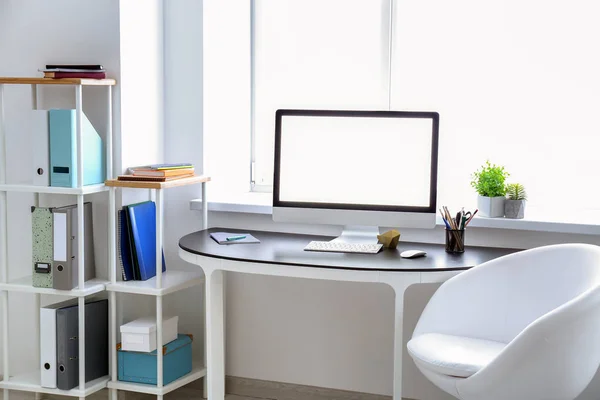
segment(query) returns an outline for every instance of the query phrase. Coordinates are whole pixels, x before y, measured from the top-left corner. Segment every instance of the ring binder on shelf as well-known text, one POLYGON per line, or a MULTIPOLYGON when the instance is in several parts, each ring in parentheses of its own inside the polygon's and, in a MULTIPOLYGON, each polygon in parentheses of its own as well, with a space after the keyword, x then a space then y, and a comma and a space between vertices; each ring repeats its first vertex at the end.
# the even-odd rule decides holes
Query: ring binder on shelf
MULTIPOLYGON (((33 286, 52 288, 62 290, 70 290, 78 286, 78 241, 77 232, 78 220, 77 205, 71 205, 63 207, 52 208, 32 207, 33 253, 33 272, 32 276, 33 286)), ((93 237, 92 204, 87 201, 84 205, 84 269, 85 273, 84 280, 95 278, 95 265, 94 260, 93 237)))

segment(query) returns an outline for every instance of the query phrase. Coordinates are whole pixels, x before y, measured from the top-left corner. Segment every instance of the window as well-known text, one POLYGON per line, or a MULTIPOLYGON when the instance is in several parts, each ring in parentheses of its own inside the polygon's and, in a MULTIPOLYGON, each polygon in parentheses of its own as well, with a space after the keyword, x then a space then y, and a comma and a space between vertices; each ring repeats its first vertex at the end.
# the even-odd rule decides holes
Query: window
POLYGON ((255 181, 257 185, 273 188, 273 153, 275 122, 275 110, 282 108, 347 109, 388 109, 389 48, 389 0, 294 0, 290 1, 256 0, 254 16, 254 105, 254 141, 255 181))
POLYGON ((599 209, 597 184, 600 131, 595 120, 600 108, 600 55, 596 50, 600 27, 595 21, 600 5, 591 0, 568 2, 534 0, 497 2, 426 0, 256 0, 249 2, 205 1, 204 25, 205 89, 204 133, 207 170, 220 174, 223 166, 230 167, 226 186, 248 190, 253 179, 255 190, 269 190, 272 181, 274 110, 280 108, 386 109, 440 112, 440 149, 438 203, 455 207, 475 205, 476 195, 469 184, 471 173, 487 160, 504 165, 511 174, 510 181, 523 183, 529 191, 529 205, 547 208, 567 207, 578 209, 599 209), (249 173, 254 160, 253 178, 249 173), (218 14, 210 9, 222 8, 218 14))
POLYGON ((600 28, 596 21, 600 6, 593 0, 580 0, 572 2, 533 0, 504 0, 500 2, 425 0, 396 1, 392 81, 392 108, 435 110, 440 113, 440 152, 438 201, 459 207, 468 201, 474 204, 475 195, 469 184, 471 173, 486 160, 504 165, 511 174, 510 181, 523 183, 528 189, 529 205, 560 212, 562 208, 598 209, 598 150, 600 146, 600 125, 597 118, 600 110, 600 55, 597 51, 600 28))

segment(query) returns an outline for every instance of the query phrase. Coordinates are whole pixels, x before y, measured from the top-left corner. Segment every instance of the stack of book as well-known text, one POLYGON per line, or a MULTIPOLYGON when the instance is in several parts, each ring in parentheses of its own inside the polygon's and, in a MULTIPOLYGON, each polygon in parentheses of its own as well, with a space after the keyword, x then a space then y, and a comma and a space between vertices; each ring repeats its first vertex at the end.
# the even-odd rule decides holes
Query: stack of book
POLYGON ((85 64, 81 65, 46 65, 45 68, 39 71, 44 73, 44 78, 50 78, 54 79, 67 78, 94 79, 106 79, 106 71, 102 65, 92 65, 85 64))
POLYGON ((179 163, 177 164, 158 164, 136 167, 128 168, 128 175, 122 175, 118 176, 118 180, 133 181, 140 181, 163 182, 185 178, 194 176, 194 166, 189 163, 179 163))

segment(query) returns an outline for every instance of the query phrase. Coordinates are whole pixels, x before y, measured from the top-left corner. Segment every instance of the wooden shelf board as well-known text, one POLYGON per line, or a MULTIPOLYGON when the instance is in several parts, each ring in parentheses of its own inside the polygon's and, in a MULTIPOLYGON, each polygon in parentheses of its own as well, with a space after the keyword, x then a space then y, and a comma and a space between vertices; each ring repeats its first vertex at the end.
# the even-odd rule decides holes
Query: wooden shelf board
POLYGON ((106 291, 159 296, 163 296, 181 290, 204 283, 204 273, 199 269, 195 271, 185 271, 169 270, 164 272, 162 276, 162 289, 156 289, 156 277, 143 281, 119 281, 113 284, 109 282, 106 286, 106 291))
POLYGON ((41 386, 41 382, 40 369, 11 377, 8 381, 0 381, 0 388, 5 389, 50 394, 77 397, 85 397, 105 388, 109 380, 108 375, 86 383, 85 390, 81 391, 78 387, 69 391, 64 390, 47 388, 41 386))
POLYGON ((211 180, 211 177, 199 175, 194 177, 185 178, 164 182, 129 181, 125 181, 113 179, 105 181, 105 186, 115 187, 130 188, 153 189, 163 189, 207 182, 211 180))
POLYGON ((107 191, 108 189, 104 184, 88 185, 84 186, 81 188, 57 187, 20 184, 0 184, 0 191, 13 192, 45 193, 48 194, 66 194, 73 195, 97 193, 107 191))
POLYGON ((109 381, 107 385, 109 389, 115 389, 154 395, 164 395, 185 385, 205 376, 206 374, 206 368, 201 366, 194 366, 190 373, 167 385, 161 388, 157 388, 155 385, 118 381, 109 381))
POLYGON ((0 290, 27 293, 35 293, 53 295, 58 295, 76 297, 83 297, 104 291, 105 287, 108 282, 100 279, 92 279, 85 282, 83 291, 76 288, 72 290, 59 290, 51 288, 34 287, 32 284, 32 279, 30 275, 25 277, 19 278, 6 283, 0 283, 0 290))
POLYGON ((112 79, 93 79, 71 78, 51 79, 53 78, 9 77, 0 77, 0 84, 35 84, 68 85, 102 86, 111 86, 116 85, 116 80, 112 79))

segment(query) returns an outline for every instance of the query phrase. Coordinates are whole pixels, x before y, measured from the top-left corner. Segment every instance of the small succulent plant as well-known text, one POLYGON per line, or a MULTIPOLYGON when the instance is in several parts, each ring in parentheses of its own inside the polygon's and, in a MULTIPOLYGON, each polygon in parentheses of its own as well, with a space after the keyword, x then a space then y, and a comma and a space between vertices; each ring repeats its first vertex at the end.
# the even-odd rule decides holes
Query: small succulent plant
POLYGON ((523 185, 518 183, 511 183, 513 184, 508 184, 506 187, 506 195, 509 200, 527 200, 527 194, 525 189, 523 185))

